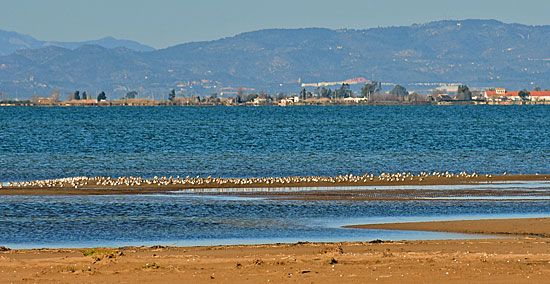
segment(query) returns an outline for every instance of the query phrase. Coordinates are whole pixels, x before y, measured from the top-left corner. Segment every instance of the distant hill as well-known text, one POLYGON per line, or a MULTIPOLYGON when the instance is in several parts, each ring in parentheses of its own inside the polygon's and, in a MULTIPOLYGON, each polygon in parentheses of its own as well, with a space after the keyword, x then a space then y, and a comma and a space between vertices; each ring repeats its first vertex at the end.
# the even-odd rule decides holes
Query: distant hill
POLYGON ((82 42, 70 42, 48 41, 40 41, 30 36, 21 34, 14 32, 0 30, 0 55, 8 55, 16 51, 24 49, 36 49, 48 46, 57 46, 70 49, 74 49, 80 46, 94 44, 107 48, 112 48, 123 47, 137 51, 153 51, 154 48, 139 43, 134 41, 116 39, 112 37, 106 37, 101 39, 82 42))
POLYGON ((143 52, 154 51, 155 49, 149 46, 139 43, 135 41, 117 39, 113 37, 105 37, 100 39, 81 42, 59 42, 55 41, 51 42, 47 42, 46 45, 50 45, 62 47, 70 49, 74 49, 81 46, 86 45, 98 45, 105 48, 126 48, 135 51, 143 52))
POLYGON ((531 88, 537 85, 543 88, 550 88, 550 26, 529 26, 517 24, 508 24, 493 20, 464 20, 460 21, 441 21, 402 27, 391 27, 362 30, 334 30, 318 28, 294 29, 275 29, 255 31, 213 41, 188 43, 160 50, 143 53, 124 48, 107 48, 94 45, 83 45, 73 50, 59 47, 49 47, 22 50, 7 56, 0 57, 0 90, 12 93, 17 89, 19 94, 48 93, 56 87, 67 93, 75 89, 104 90, 113 97, 120 96, 127 90, 136 90, 145 95, 155 93, 159 96, 180 85, 185 94, 207 94, 223 91, 222 87, 247 87, 268 92, 285 91, 299 92, 299 82, 341 81, 349 78, 362 77, 378 81, 403 84, 410 88, 430 88, 429 83, 462 83, 476 87, 504 87, 512 89, 531 88))

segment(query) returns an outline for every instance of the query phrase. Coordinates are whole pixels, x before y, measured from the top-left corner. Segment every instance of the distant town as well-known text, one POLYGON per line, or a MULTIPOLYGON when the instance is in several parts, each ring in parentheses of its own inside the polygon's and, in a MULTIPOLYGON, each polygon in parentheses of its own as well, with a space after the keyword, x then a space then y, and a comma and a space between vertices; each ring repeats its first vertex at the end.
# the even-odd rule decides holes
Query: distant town
POLYGON ((541 90, 539 86, 531 90, 523 90, 515 91, 502 88, 491 88, 484 90, 471 89, 465 85, 456 84, 437 87, 429 93, 410 92, 404 87, 398 84, 388 91, 383 91, 381 82, 371 81, 361 78, 357 78, 341 82, 325 82, 309 84, 302 84, 302 89, 297 93, 286 94, 282 93, 269 94, 262 91, 256 93, 254 89, 239 88, 233 93, 213 93, 208 96, 195 96, 187 95, 172 89, 158 99, 154 97, 140 97, 138 91, 128 91, 124 97, 111 100, 108 94, 103 91, 97 94, 90 94, 85 91, 77 90, 73 93, 62 95, 57 89, 49 97, 33 96, 28 100, 10 99, 5 93, 1 93, 0 106, 175 106, 261 106, 328 105, 442 105, 465 104, 512 105, 550 104, 550 90, 541 90), (364 83, 360 92, 353 92, 349 84, 357 84, 364 83), (335 86, 334 90, 329 86, 335 86))

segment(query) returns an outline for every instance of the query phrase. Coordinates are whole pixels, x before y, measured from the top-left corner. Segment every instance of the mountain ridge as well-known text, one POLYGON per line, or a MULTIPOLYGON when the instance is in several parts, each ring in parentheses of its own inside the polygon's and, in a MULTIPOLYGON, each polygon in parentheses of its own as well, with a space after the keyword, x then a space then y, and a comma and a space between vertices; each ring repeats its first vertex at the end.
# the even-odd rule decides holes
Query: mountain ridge
POLYGON ((88 44, 76 49, 39 49, 20 51, 0 58, 0 88, 8 92, 47 94, 57 87, 64 92, 71 92, 77 89, 104 90, 114 98, 123 96, 128 90, 135 90, 145 95, 164 93, 173 88, 179 90, 181 95, 208 95, 212 93, 233 92, 240 87, 271 92, 300 92, 300 82, 342 81, 350 78, 363 77, 371 80, 405 85, 409 88, 430 88, 431 84, 461 83, 476 87, 503 87, 511 89, 531 88, 535 86, 550 87, 550 26, 532 26, 504 23, 494 20, 446 20, 408 26, 374 28, 362 30, 346 29, 333 30, 324 28, 270 29, 248 32, 211 41, 191 42, 149 52, 139 52, 127 49, 94 48, 88 44))
POLYGON ((57 46, 69 49, 74 49, 83 45, 96 44, 108 48, 125 47, 137 51, 154 51, 155 49, 151 47, 135 41, 121 39, 117 39, 111 36, 104 37, 96 40, 90 40, 79 42, 48 41, 39 40, 31 36, 11 31, 0 30, 0 56, 9 55, 19 50, 26 49, 36 49, 51 46, 57 46))

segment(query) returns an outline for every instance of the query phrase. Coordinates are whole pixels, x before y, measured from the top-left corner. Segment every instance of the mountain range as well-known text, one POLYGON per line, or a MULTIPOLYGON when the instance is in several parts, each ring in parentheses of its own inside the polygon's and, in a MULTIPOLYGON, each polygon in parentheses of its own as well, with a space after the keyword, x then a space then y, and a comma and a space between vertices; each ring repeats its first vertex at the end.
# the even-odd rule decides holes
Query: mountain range
POLYGON ((156 50, 149 46, 136 42, 136 41, 116 39, 112 37, 107 37, 95 40, 80 42, 43 41, 38 40, 30 36, 15 32, 0 30, 0 56, 8 55, 19 50, 28 49, 36 49, 51 46, 63 47, 69 49, 74 49, 83 45, 98 45, 107 48, 112 48, 123 47, 137 51, 151 51, 156 50))
POLYGON ((244 33, 212 41, 187 43, 155 51, 136 43, 117 46, 98 41, 84 44, 68 43, 64 45, 44 44, 37 48, 29 42, 28 47, 0 57, 0 90, 9 94, 18 93, 21 98, 34 94, 46 95, 57 88, 66 94, 75 90, 103 90, 112 97, 119 97, 129 90, 136 90, 145 96, 152 94, 166 94, 172 87, 186 95, 206 94, 234 90, 241 87, 269 92, 300 92, 300 83, 339 81, 359 77, 391 84, 401 84, 410 89, 429 89, 442 84, 459 83, 481 88, 492 87, 503 87, 511 89, 531 88, 537 85, 543 88, 550 88, 550 26, 532 26, 504 23, 494 20, 472 20, 452 21, 447 20, 407 26, 374 28, 362 30, 313 28, 293 29, 270 29, 244 33))

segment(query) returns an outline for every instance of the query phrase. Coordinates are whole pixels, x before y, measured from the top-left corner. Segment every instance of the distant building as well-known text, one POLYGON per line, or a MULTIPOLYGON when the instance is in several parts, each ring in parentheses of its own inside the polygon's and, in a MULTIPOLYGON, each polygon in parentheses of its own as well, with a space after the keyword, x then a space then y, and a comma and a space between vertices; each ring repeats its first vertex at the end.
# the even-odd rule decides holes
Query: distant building
POLYGON ((34 100, 36 105, 52 105, 56 102, 53 98, 49 97, 38 97, 38 98, 34 100))
POLYGON ((450 95, 446 94, 438 94, 436 98, 436 101, 441 102, 453 101, 453 99, 450 95))
MULTIPOLYGON (((495 90, 491 90, 485 91, 485 99, 488 101, 498 102, 507 101, 520 101, 519 92, 517 91, 508 91, 503 88, 496 88, 495 90)), ((550 91, 529 91, 528 99, 531 101, 540 102, 550 102, 550 91)))
POLYGON ((496 94, 499 95, 505 95, 506 93, 506 89, 504 88, 496 88, 495 91, 496 94))
POLYGON ((515 92, 509 91, 503 88, 497 88, 493 90, 489 90, 485 91, 485 99, 488 101, 496 102, 509 101, 520 101, 519 92, 515 92))
POLYGON ((253 102, 254 105, 264 105, 271 104, 272 102, 271 98, 267 97, 269 98, 262 98, 258 97, 254 99, 253 102))
POLYGON ((347 97, 349 98, 344 98, 344 102, 349 103, 354 103, 367 102, 368 100, 368 98, 360 97, 362 98, 347 97))
POLYGON ((355 78, 344 80, 346 81, 327 82, 307 83, 303 83, 300 85, 304 88, 305 87, 320 87, 335 86, 345 84, 353 85, 354 84, 366 83, 370 81, 365 78, 361 77, 357 77, 359 78, 355 78))
POLYGON ((281 99, 278 104, 280 106, 286 106, 293 105, 294 103, 294 99, 292 98, 284 98, 286 99, 281 99))
POLYGON ((529 98, 533 101, 550 101, 550 91, 534 91, 530 92, 529 98))

